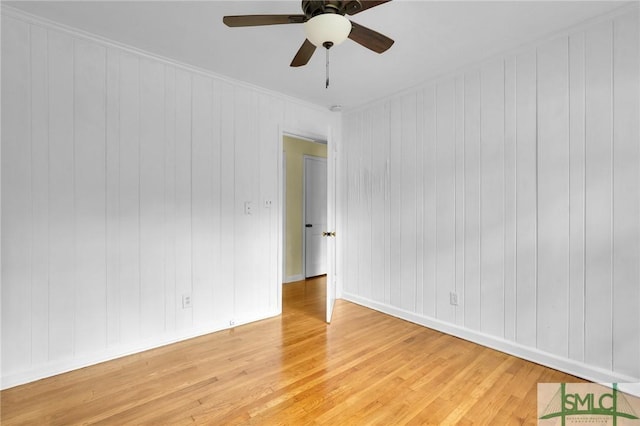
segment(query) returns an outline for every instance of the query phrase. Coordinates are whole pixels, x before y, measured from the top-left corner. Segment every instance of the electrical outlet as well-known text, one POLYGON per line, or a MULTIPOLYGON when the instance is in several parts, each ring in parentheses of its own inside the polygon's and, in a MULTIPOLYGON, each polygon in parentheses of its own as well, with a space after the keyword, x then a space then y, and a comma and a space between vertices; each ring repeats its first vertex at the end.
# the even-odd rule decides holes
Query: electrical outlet
POLYGON ((458 305, 458 298, 457 293, 453 292, 450 292, 450 304, 456 306, 458 305))
POLYGON ((244 214, 247 215, 252 215, 253 213, 253 203, 250 201, 245 201, 244 206, 244 214))
POLYGON ((231 327, 235 326, 235 320, 233 319, 232 318, 229 322, 229 324, 231 327))
POLYGON ((268 209, 272 207, 272 200, 265 200, 264 203, 264 207, 268 209))
POLYGON ((182 299, 182 305, 183 309, 191 308, 192 306, 192 299, 190 294, 183 294, 182 299))

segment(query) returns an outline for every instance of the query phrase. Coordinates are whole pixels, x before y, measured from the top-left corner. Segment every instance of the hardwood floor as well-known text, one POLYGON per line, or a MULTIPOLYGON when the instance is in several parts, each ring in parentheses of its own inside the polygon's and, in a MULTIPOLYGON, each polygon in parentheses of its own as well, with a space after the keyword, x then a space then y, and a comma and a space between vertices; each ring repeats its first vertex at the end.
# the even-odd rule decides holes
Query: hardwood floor
POLYGON ((324 323, 324 277, 283 286, 283 316, 208 335, 6 390, 1 393, 2 425, 27 424, 192 424, 231 425, 236 424, 299 425, 320 424, 343 425, 378 424, 481 425, 536 424, 536 387, 538 382, 576 382, 580 379, 343 301, 337 301, 331 326, 324 323))

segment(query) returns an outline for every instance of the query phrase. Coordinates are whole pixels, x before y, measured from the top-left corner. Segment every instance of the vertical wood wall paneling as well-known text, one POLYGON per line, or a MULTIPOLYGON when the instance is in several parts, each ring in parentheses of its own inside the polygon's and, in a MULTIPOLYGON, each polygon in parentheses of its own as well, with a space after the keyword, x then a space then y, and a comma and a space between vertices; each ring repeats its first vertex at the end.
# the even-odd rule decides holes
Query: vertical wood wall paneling
MULTIPOLYGON (((352 211, 354 215, 354 238, 360 246, 363 232, 366 226, 365 212, 363 206, 363 202, 364 196, 363 192, 362 177, 363 157, 362 152, 363 146, 362 142, 365 119, 364 113, 360 113, 356 122, 356 128, 355 137, 351 140, 352 150, 354 157, 354 172, 352 177, 353 183, 352 211)), ((362 278, 361 272, 364 270, 361 264, 363 246, 362 250, 358 250, 353 262, 354 268, 354 277, 353 286, 359 294, 369 295, 371 293, 366 291, 368 284, 362 278)))
POLYGON ((436 136, 436 116, 437 112, 436 103, 436 86, 430 86, 424 90, 423 117, 423 160, 424 168, 422 189, 424 202, 423 221, 424 225, 423 240, 423 256, 421 260, 423 264, 423 299, 422 304, 424 315, 435 317, 436 313, 437 282, 436 275, 437 244, 436 240, 437 212, 436 187, 437 183, 436 136))
POLYGON ((106 102, 105 155, 105 199, 106 207, 105 216, 106 222, 105 226, 106 274, 106 343, 109 348, 118 344, 120 340, 120 329, 119 325, 120 313, 119 260, 119 214, 120 210, 119 199, 119 161, 120 155, 119 112, 120 108, 119 101, 120 94, 119 83, 119 69, 120 61, 119 52, 114 48, 106 48, 106 102))
POLYGON ((480 250, 481 246, 480 217, 481 206, 480 201, 481 169, 480 165, 481 106, 480 71, 475 70, 465 73, 464 123, 465 147, 464 151, 465 161, 465 265, 464 306, 465 326, 474 330, 480 330, 481 322, 481 288, 480 284, 481 264, 480 250))
POLYGON ((278 214, 264 204, 266 200, 277 206, 280 192, 277 179, 279 126, 322 134, 341 121, 329 112, 174 65, 40 23, 33 23, 2 13, 3 90, 2 143, 2 264, 3 384, 12 385, 75 366, 228 326, 230 320, 251 321, 274 313, 278 306, 278 214), (254 215, 244 216, 244 200, 253 202, 254 215), (182 295, 192 295, 193 308, 182 308, 182 295))
POLYGON ((377 130, 378 126, 376 122, 375 109, 365 115, 365 120, 363 124, 368 127, 365 131, 365 136, 362 140, 363 156, 362 160, 365 164, 364 185, 366 190, 363 205, 367 225, 363 232, 364 244, 369 247, 364 251, 365 257, 364 256, 365 263, 361 266, 365 268, 362 275, 364 282, 368 285, 369 298, 373 298, 374 291, 373 264, 373 259, 374 253, 383 247, 374 247, 373 241, 374 235, 378 232, 374 221, 375 214, 374 211, 384 206, 383 204, 379 207, 373 203, 377 193, 376 180, 376 170, 374 165, 375 151, 376 147, 368 141, 373 140, 373 135, 377 130))
MULTIPOLYGON (((367 241, 357 238, 349 242, 349 252, 362 252, 363 245, 384 244, 389 263, 387 308, 400 313, 408 311, 429 322, 435 318, 479 332, 479 339, 489 336, 515 343, 514 350, 524 347, 572 362, 578 374, 601 375, 603 370, 630 377, 640 377, 640 316, 636 313, 640 298, 640 161, 638 9, 593 24, 580 30, 490 61, 407 94, 345 114, 346 135, 364 147, 375 145, 376 133, 349 123, 376 113, 381 104, 389 109, 389 165, 388 208, 389 239, 367 241), (458 291, 458 309, 449 306, 449 291, 458 291), (416 302, 411 300, 414 279, 416 302)), ((346 165, 349 176, 367 175, 360 150, 348 150, 346 165)), ((356 227, 367 219, 368 210, 349 210, 349 226, 356 227)), ((363 262, 349 271, 354 282, 366 276, 363 262)), ((355 185, 351 188, 360 196, 369 193, 355 185)), ((356 296, 365 297, 362 286, 354 288, 356 296)))
POLYGON ((568 339, 568 356, 573 359, 583 361, 584 357, 585 315, 584 309, 585 303, 585 167, 585 36, 583 32, 569 36, 569 167, 569 224, 570 228, 569 243, 569 289, 568 310, 569 316, 568 339))
MULTIPOLYGON (((258 93, 249 90, 249 104, 247 110, 247 116, 250 121, 250 125, 245 127, 251 132, 246 136, 242 138, 247 144, 247 149, 252 155, 239 154, 236 161, 240 160, 250 166, 251 170, 243 170, 242 175, 248 178, 246 184, 249 189, 249 198, 253 203, 255 213, 251 218, 250 232, 254 237, 249 241, 250 249, 246 251, 244 261, 245 265, 255 259, 260 259, 263 255, 262 243, 265 239, 259 239, 257 245, 254 240, 255 236, 261 236, 261 218, 266 213, 261 206, 260 182, 260 150, 257 145, 259 140, 259 101, 258 93)), ((265 280, 266 274, 259 271, 266 271, 264 266, 260 269, 249 268, 250 272, 247 291, 251 294, 251 297, 243 296, 242 301, 251 301, 242 317, 249 318, 259 314, 263 315, 267 313, 265 306, 267 306, 269 290, 265 280)))
MULTIPOLYGON (((354 237, 359 245, 362 241, 362 236, 368 226, 364 205, 365 198, 363 180, 363 169, 364 165, 363 154, 364 150, 363 139, 363 131, 368 122, 364 112, 358 115, 356 136, 352 141, 352 148, 356 158, 355 162, 356 166, 353 176, 353 196, 352 200, 354 219, 354 237)), ((369 284, 361 277, 364 272, 362 250, 362 248, 355 257, 353 262, 354 270, 354 286, 357 290, 359 294, 370 295, 369 284)))
POLYGON ((362 248, 358 251, 359 259, 361 294, 366 298, 371 299, 373 294, 372 273, 372 233, 374 232, 373 225, 372 200, 373 196, 372 173, 372 144, 367 142, 372 140, 373 129, 374 123, 371 111, 365 111, 363 116, 361 133, 362 137, 358 139, 360 152, 361 169, 360 179, 361 183, 360 198, 360 204, 361 217, 358 241, 362 243, 362 248))
POLYGON ((192 177, 191 169, 192 165, 192 75, 181 69, 176 69, 175 76, 175 192, 175 213, 176 217, 175 228, 175 262, 176 326, 178 330, 189 328, 193 325, 193 308, 183 308, 183 296, 192 294, 193 289, 192 282, 192 177))
POLYGON ((74 45, 74 147, 75 216, 76 312, 75 324, 76 330, 75 353, 86 353, 103 349, 106 345, 106 260, 105 234, 106 142, 105 137, 106 125, 105 121, 106 75, 106 48, 91 43, 75 40, 74 45))
POLYGON ((416 206, 416 297, 415 303, 416 307, 415 312, 420 315, 424 315, 424 292, 425 288, 424 284, 425 276, 424 261, 425 245, 425 220, 424 186, 425 178, 424 149, 424 91, 421 90, 416 93, 416 120, 415 124, 416 134, 416 206))
POLYGON ((400 254, 400 307, 415 313, 416 307, 416 263, 417 241, 416 228, 417 218, 416 213, 417 209, 416 196, 416 143, 416 96, 412 94, 401 97, 401 112, 402 127, 401 136, 401 170, 400 174, 401 190, 400 233, 401 237, 400 254))
POLYGON ((532 49, 516 55, 516 200, 516 342, 532 347, 536 346, 537 302, 537 200, 537 94, 536 51, 532 49))
POLYGON ((235 269, 235 314, 239 317, 250 313, 259 295, 255 284, 257 277, 253 269, 247 267, 246 260, 255 258, 259 254, 253 241, 257 228, 257 217, 260 213, 253 185, 257 180, 255 174, 258 167, 257 162, 257 156, 251 142, 257 137, 255 130, 255 99, 247 89, 236 88, 234 92, 234 99, 232 104, 235 109, 235 150, 232 159, 235 165, 235 202, 237 225, 234 235, 235 245, 234 259, 235 269), (253 209, 251 214, 245 214, 244 207, 245 202, 251 202, 253 209))
POLYGON ((2 369, 7 371, 25 369, 29 367, 31 361, 32 347, 31 335, 32 331, 31 305, 32 287, 31 263, 32 257, 32 174, 31 170, 32 150, 30 104, 31 99, 30 86, 31 81, 30 34, 28 25, 11 19, 3 20, 2 33, 2 151, 2 283, 2 369), (6 282, 13 282, 13 286, 6 286, 6 282), (11 127, 4 123, 12 123, 11 127))
POLYGON ((385 124, 385 114, 384 105, 377 105, 372 112, 371 155, 372 188, 371 201, 371 275, 372 285, 371 296, 374 301, 385 302, 385 254, 386 250, 385 237, 385 218, 386 204, 385 200, 387 153, 386 147, 388 142, 387 136, 382 130, 385 124))
POLYGON ((464 131, 465 127, 465 80, 464 75, 459 75, 455 77, 455 97, 454 101, 455 109, 455 121, 454 125, 455 139, 454 155, 455 167, 455 215, 454 219, 455 227, 455 280, 454 289, 458 299, 458 306, 454 306, 455 316, 455 323, 460 326, 465 326, 464 307, 465 249, 465 135, 464 131))
POLYGON ((247 255, 254 249, 251 245, 254 218, 257 213, 255 201, 252 197, 251 182, 251 169, 254 165, 254 154, 245 139, 254 136, 251 127, 253 123, 251 122, 252 116, 246 112, 251 106, 250 94, 246 90, 235 88, 234 96, 231 104, 235 110, 235 121, 234 156, 228 159, 234 163, 234 176, 236 226, 234 230, 235 249, 233 259, 235 280, 237 284, 235 290, 234 301, 235 315, 240 316, 245 313, 254 296, 250 293, 252 275, 244 263, 247 255), (250 202, 254 205, 252 215, 245 214, 244 209, 245 202, 250 202))
POLYGON ((481 331, 497 336, 504 336, 504 232, 505 226, 504 215, 504 60, 494 60, 481 67, 481 147, 480 152, 481 186, 480 190, 481 260, 481 331))
MULTIPOLYGON (((337 184, 346 182, 345 173, 346 166, 345 161, 346 157, 344 143, 336 146, 335 176, 336 182, 335 203, 336 209, 335 224, 336 234, 342 236, 340 243, 336 242, 335 249, 335 256, 336 262, 335 266, 336 282, 336 297, 341 299, 344 292, 345 286, 345 278, 347 269, 345 243, 344 239, 347 235, 346 216, 346 211, 345 186, 337 184)), ((332 137, 336 138, 340 136, 341 140, 346 131, 347 125, 342 125, 340 129, 333 129, 332 137)), ((278 153, 282 158, 282 153, 278 153)))
POLYGON ((277 264, 277 259, 270 256, 277 251, 277 246, 273 244, 272 225, 272 219, 271 210, 266 208, 265 201, 272 198, 274 190, 271 186, 274 176, 277 176, 277 169, 272 167, 278 159, 274 156, 273 145, 274 135, 273 128, 270 124, 278 121, 271 121, 270 109, 272 103, 265 95, 259 94, 257 100, 256 134, 257 134, 258 173, 256 185, 258 189, 256 203, 260 214, 257 227, 259 234, 259 251, 263 254, 256 259, 260 270, 265 272, 259 276, 260 286, 264 288, 264 301, 269 310, 275 309, 272 298, 273 290, 269 283, 274 282, 276 276, 272 274, 271 266, 277 264))
MULTIPOLYGON (((360 193, 361 189, 361 177, 362 157, 360 141, 362 137, 362 131, 364 116, 360 113, 354 123, 354 129, 353 136, 349 141, 352 157, 351 162, 353 166, 353 171, 350 176, 350 183, 351 187, 350 191, 349 204, 350 212, 353 219, 351 223, 353 240, 358 242, 358 247, 360 244, 361 232, 363 225, 363 219, 361 205, 362 194, 360 193)), ((351 285, 352 289, 358 294, 362 294, 364 288, 361 286, 360 265, 361 259, 359 251, 353 253, 357 253, 352 260, 352 267, 353 271, 351 285)))
POLYGON ((505 193, 504 212, 505 222, 504 245, 505 255, 504 268, 504 292, 505 308, 504 315, 505 338, 511 341, 516 341, 516 309, 517 303, 516 280, 516 169, 516 56, 510 56, 505 59, 504 68, 505 72, 504 113, 504 136, 505 140, 504 155, 504 189, 505 193))
POLYGON ((140 186, 140 298, 141 332, 143 336, 158 335, 165 331, 165 278, 163 266, 166 260, 163 245, 165 228, 164 153, 164 97, 165 93, 164 66, 156 61, 141 59, 140 64, 140 86, 140 156, 139 160, 140 186))
MULTIPOLYGON (((355 241, 355 231, 356 229, 354 220, 351 218, 355 216, 355 207, 353 203, 355 189, 352 184, 352 170, 356 169, 353 164, 357 157, 352 154, 355 135, 358 133, 356 126, 357 115, 354 114, 346 124, 344 132, 344 138, 347 142, 344 147, 345 153, 346 170, 345 177, 345 206, 344 208, 346 231, 344 246, 345 253, 350 253, 351 245, 358 245, 355 241)), ((356 294, 358 293, 357 288, 355 284, 357 268, 353 266, 354 262, 353 260, 345 264, 345 270, 344 287, 345 291, 356 294)))
MULTIPOLYGON (((283 122, 282 103, 269 95, 261 94, 259 98, 259 121, 258 125, 260 174, 259 181, 261 198, 259 207, 263 212, 260 218, 260 226, 262 247, 260 252, 269 254, 261 257, 263 270, 267 272, 261 277, 268 291, 268 309, 273 312, 277 311, 278 302, 277 297, 277 288, 269 284, 277 282, 278 250, 277 242, 278 230, 278 223, 276 202, 278 191, 277 184, 278 166, 280 154, 278 140, 281 136, 276 124, 283 122), (265 205, 265 201, 271 201, 270 208, 265 205)), ((219 224, 220 208, 219 204, 220 186, 220 178, 218 174, 214 186, 217 190, 217 197, 216 216, 219 224)), ((217 174, 220 170, 220 145, 218 141, 215 153, 215 169, 217 174)), ((214 107, 219 122, 221 105, 219 97, 213 96, 218 99, 214 107)), ((215 248, 219 251, 223 249, 219 245, 215 248)), ((220 127, 218 124, 217 131, 219 136, 220 127)), ((216 276, 219 283, 219 271, 216 276)), ((221 268, 216 265, 216 272, 221 268)), ((217 260, 221 256, 217 254, 217 260)))
POLYGON ((119 238, 120 268, 119 275, 121 316, 120 317, 120 334, 123 342, 132 343, 139 340, 141 323, 140 312, 141 301, 140 272, 140 176, 139 170, 140 154, 140 110, 139 87, 139 61, 137 57, 124 53, 120 57, 120 156, 119 160, 120 170, 119 176, 120 212, 119 224, 120 234, 119 238))
POLYGON ((401 100, 397 98, 390 100, 390 126, 389 153, 390 169, 389 173, 390 189, 390 275, 391 279, 390 284, 391 289, 390 294, 390 305, 397 307, 402 307, 402 303, 401 284, 398 279, 402 274, 401 266, 402 262, 401 256, 402 250, 402 182, 402 134, 403 130, 401 124, 402 117, 401 100))
POLYGON ((436 201, 436 233, 435 237, 436 245, 436 315, 439 319, 449 322, 455 322, 455 308, 450 303, 450 292, 455 291, 455 161, 455 83, 452 78, 436 85, 436 131, 437 135, 436 144, 436 201))
POLYGON ((568 356, 568 329, 569 257, 569 94, 568 77, 568 38, 559 38, 538 48, 538 173, 538 311, 542 314, 537 316, 538 348, 561 356, 568 356))
POLYGON ((74 166, 73 129, 74 125, 73 104, 74 83, 73 60, 73 40, 69 37, 49 30, 49 53, 48 57, 49 73, 49 234, 49 359, 64 359, 72 357, 74 348, 75 292, 74 254, 75 248, 74 221, 74 166))
POLYGON ((214 313, 211 308, 213 300, 213 258, 215 232, 213 222, 213 172, 213 123, 216 118, 212 117, 213 105, 211 80, 206 77, 195 75, 192 81, 192 150, 191 154, 192 192, 192 281, 193 285, 192 292, 193 316, 195 324, 203 324, 212 319, 214 313))
POLYGON ((585 324, 585 361, 589 364, 608 369, 612 368, 612 235, 612 189, 613 185, 612 154, 612 23, 606 22, 586 32, 585 58, 586 108, 586 253, 585 324))
MULTIPOLYGON (((235 268, 234 264, 235 242, 235 164, 234 160, 235 154, 235 109, 231 107, 234 95, 234 87, 224 82, 219 83, 219 96, 223 105, 221 117, 220 149, 221 165, 220 171, 221 181, 221 210, 220 215, 221 239, 220 244, 224 248, 221 258, 221 285, 223 286, 235 281, 235 268)), ((227 311, 230 320, 235 316, 235 289, 230 288, 227 299, 227 311)))
POLYGON ((222 92, 219 82, 213 80, 211 88, 212 106, 209 118, 211 125, 211 156, 208 160, 207 167, 211 169, 210 180, 211 213, 210 217, 212 258, 208 260, 211 264, 210 286, 211 290, 211 300, 207 303, 200 302, 206 309, 210 309, 217 320, 224 320, 232 317, 233 307, 227 302, 233 299, 230 286, 225 284, 222 278, 222 264, 221 259, 225 250, 222 244, 223 237, 222 220, 222 141, 222 123, 223 105, 222 92))
POLYGON ((385 244, 384 251, 384 302, 389 305, 391 298, 391 285, 392 281, 391 270, 391 254, 390 250, 391 232, 391 214, 390 193, 391 189, 390 182, 390 167, 391 145, 391 122, 390 124, 391 111, 389 102, 383 103, 383 110, 380 125, 381 123, 380 133, 383 137, 383 141, 381 147, 383 151, 383 158, 385 159, 384 170, 384 185, 383 189, 384 193, 384 240, 385 244))
POLYGON ((640 377, 640 316, 637 312, 640 301, 640 115, 640 88, 638 76, 640 72, 639 18, 637 8, 635 13, 628 14, 615 20, 613 24, 613 152, 613 290, 613 369, 634 377, 640 377), (629 315, 636 310, 636 316, 629 315))
POLYGON ((177 215, 176 192, 176 71, 174 67, 165 64, 164 120, 164 137, 163 141, 164 147, 164 200, 165 204, 164 241, 164 256, 165 262, 163 266, 165 303, 165 328, 167 332, 176 332, 176 314, 179 307, 179 295, 176 290, 176 258, 177 252, 176 247, 177 235, 176 231, 177 215))
POLYGON ((261 177, 262 151, 260 148, 261 137, 260 132, 260 118, 261 114, 260 103, 260 94, 253 92, 251 110, 253 114, 253 126, 252 128, 254 136, 249 140, 253 144, 252 149, 254 153, 254 167, 251 184, 252 190, 252 195, 258 215, 254 219, 254 230, 255 234, 258 238, 257 242, 254 246, 253 257, 247 260, 256 259, 257 271, 265 271, 262 273, 254 273, 252 280, 256 295, 254 299, 254 305, 251 309, 251 315, 255 315, 259 311, 266 313, 269 299, 268 272, 268 267, 265 262, 266 258, 263 253, 267 252, 268 235, 264 234, 265 229, 261 227, 268 213, 263 207, 263 201, 260 182, 261 177))
POLYGON ((31 333, 31 364, 38 364, 48 361, 49 342, 48 335, 49 307, 49 229, 48 225, 49 205, 49 156, 48 135, 49 125, 47 33, 45 29, 32 26, 30 35, 31 45, 31 83, 31 168, 33 229, 31 247, 32 258, 31 301, 32 328, 31 333))

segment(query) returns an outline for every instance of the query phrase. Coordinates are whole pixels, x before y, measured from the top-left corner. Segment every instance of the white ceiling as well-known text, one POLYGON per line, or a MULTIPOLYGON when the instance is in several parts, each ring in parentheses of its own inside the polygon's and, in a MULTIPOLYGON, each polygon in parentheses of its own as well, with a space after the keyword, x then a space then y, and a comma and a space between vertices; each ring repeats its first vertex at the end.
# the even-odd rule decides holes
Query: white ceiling
POLYGON ((284 25, 247 28, 228 28, 222 22, 223 15, 260 14, 301 14, 300 1, 236 1, 39 1, 3 2, 33 14, 131 46, 236 79, 325 106, 339 104, 352 107, 386 96, 434 78, 441 74, 560 31, 627 4, 615 1, 419 1, 395 0, 350 17, 353 21, 376 30, 394 39, 395 43, 387 52, 378 55, 349 40, 331 50, 331 85, 329 89, 324 88, 324 51, 318 49, 306 67, 292 68, 288 65, 304 40, 303 25, 284 25))

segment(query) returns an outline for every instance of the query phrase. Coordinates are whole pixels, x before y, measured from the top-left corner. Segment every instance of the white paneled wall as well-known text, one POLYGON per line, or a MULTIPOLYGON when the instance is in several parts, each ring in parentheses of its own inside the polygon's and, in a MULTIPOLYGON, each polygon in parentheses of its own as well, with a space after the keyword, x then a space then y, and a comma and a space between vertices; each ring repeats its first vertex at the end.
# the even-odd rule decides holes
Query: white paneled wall
POLYGON ((139 350, 228 327, 231 321, 243 323, 279 313, 278 246, 280 237, 278 172, 282 130, 327 136, 330 126, 339 129, 339 116, 310 105, 193 70, 145 54, 35 22, 3 8, 2 33, 2 386, 6 387, 139 350), (183 309, 182 295, 191 295, 192 307, 183 309), (253 202, 253 215, 244 215, 244 202, 253 202), (273 208, 264 208, 266 200, 272 200, 273 208))
POLYGON ((348 299, 589 378, 640 382, 640 84, 638 8, 634 5, 618 16, 606 18, 572 32, 488 61, 403 94, 344 114, 343 126, 344 156, 344 236, 348 253, 356 253, 344 263, 344 296, 348 299), (458 294, 458 306, 450 304, 450 292, 458 294))

